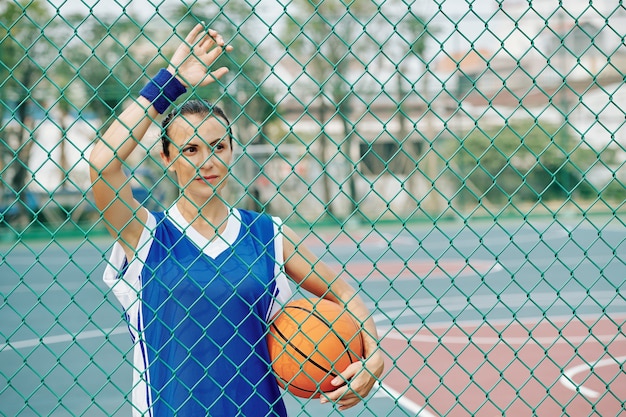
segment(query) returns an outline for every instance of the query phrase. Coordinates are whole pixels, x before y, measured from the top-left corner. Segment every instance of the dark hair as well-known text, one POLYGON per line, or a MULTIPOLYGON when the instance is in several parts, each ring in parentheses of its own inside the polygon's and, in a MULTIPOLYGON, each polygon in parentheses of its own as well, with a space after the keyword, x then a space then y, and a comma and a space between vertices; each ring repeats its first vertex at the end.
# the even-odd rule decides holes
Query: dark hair
POLYGON ((169 136, 168 131, 171 124, 176 117, 190 115, 198 115, 206 117, 213 115, 223 119, 225 121, 225 125, 230 144, 232 145, 233 137, 232 131, 229 120, 222 109, 218 106, 210 103, 208 101, 196 99, 192 99, 187 101, 180 106, 171 111, 164 119, 162 122, 162 127, 161 140, 163 152, 165 156, 169 157, 169 146, 172 141, 169 136))

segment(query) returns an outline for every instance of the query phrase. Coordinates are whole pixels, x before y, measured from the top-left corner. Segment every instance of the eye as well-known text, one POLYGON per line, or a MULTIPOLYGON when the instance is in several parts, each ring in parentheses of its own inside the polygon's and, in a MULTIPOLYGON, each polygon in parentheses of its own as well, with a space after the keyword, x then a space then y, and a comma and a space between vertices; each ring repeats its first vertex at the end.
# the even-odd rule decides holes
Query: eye
POLYGON ((192 154, 196 152, 197 150, 197 146, 193 145, 190 145, 183 148, 182 151, 183 154, 192 154))
POLYGON ((222 139, 209 143, 213 153, 214 152, 215 153, 220 152, 226 149, 227 149, 227 145, 222 139))

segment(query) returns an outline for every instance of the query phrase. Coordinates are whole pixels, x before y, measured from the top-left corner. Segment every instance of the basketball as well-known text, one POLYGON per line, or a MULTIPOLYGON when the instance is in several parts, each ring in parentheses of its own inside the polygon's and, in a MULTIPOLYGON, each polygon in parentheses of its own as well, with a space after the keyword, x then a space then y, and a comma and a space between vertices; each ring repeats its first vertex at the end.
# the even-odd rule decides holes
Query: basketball
POLYGON ((271 320, 267 340, 273 370, 280 386, 296 396, 304 398, 318 398, 322 392, 332 391, 338 388, 330 382, 352 363, 364 356, 362 340, 359 327, 349 314, 338 305, 330 301, 322 299, 300 299, 288 303, 271 320))

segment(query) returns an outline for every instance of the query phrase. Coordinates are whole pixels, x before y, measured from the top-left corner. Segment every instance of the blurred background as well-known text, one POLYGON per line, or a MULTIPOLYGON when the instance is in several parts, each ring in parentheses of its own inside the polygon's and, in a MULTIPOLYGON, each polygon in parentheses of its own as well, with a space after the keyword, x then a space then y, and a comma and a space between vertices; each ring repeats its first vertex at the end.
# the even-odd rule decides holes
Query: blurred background
MULTIPOLYGON (((163 64, 180 38, 199 20, 220 31, 236 49, 219 63, 231 69, 220 85, 188 93, 220 103, 234 122, 239 154, 230 185, 232 204, 265 210, 303 223, 389 220, 442 219, 450 217, 574 213, 612 213, 622 210, 626 192, 624 184, 624 72, 626 57, 621 28, 626 22, 626 11, 614 2, 581 3, 502 1, 483 0, 346 2, 334 1, 143 1, 121 2, 36 0, 25 2, 2 1, 0 36, 0 121, 0 215, 13 235, 37 229, 92 229, 97 216, 89 199, 88 154, 98 134, 163 64)), ((162 169, 154 143, 159 134, 157 124, 127 169, 136 173, 135 190, 152 207, 166 206, 176 192, 162 169)))
MULTIPOLYGON (((623 415, 626 401, 625 207, 626 193, 626 49, 624 45, 626 11, 621 1, 429 0, 114 0, 0 0, 0 416, 129 416, 132 350, 122 309, 101 279, 113 243, 92 201, 88 159, 92 145, 198 22, 218 30, 235 49, 217 62, 231 71, 216 84, 188 91, 186 97, 199 97, 220 104, 233 123, 236 156, 226 196, 232 205, 274 214, 298 231, 305 245, 359 290, 378 327, 387 368, 374 392, 349 413, 285 395, 290 415, 392 416, 623 415)), ((136 198, 153 211, 169 207, 179 191, 159 160, 159 117, 126 165, 136 198)))

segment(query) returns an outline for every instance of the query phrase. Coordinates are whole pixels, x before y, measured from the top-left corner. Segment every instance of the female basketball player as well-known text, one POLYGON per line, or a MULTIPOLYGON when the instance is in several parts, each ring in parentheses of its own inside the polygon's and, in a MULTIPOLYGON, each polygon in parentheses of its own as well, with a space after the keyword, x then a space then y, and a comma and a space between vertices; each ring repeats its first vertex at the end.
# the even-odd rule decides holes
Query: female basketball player
POLYGON ((352 288, 306 249, 297 235, 276 218, 227 206, 221 195, 233 156, 233 145, 229 121, 219 108, 197 100, 185 103, 164 119, 162 159, 179 183, 180 196, 172 207, 163 212, 148 212, 133 198, 129 181, 122 169, 125 160, 140 141, 155 118, 188 88, 206 85, 228 73, 226 68, 210 69, 213 62, 222 54, 232 50, 217 32, 197 25, 175 52, 168 66, 147 84, 140 94, 111 125, 94 147, 90 158, 94 197, 110 232, 116 241, 104 278, 123 306, 135 344, 132 402, 134 415, 165 416, 285 416, 286 412, 276 381, 271 372, 265 339, 268 319, 290 295, 287 277, 313 294, 336 302, 361 322, 366 357, 362 362, 354 363, 332 381, 338 388, 322 397, 322 402, 333 401, 342 410, 352 407, 368 394, 383 370, 382 357, 377 349, 376 330, 367 310, 352 288))

